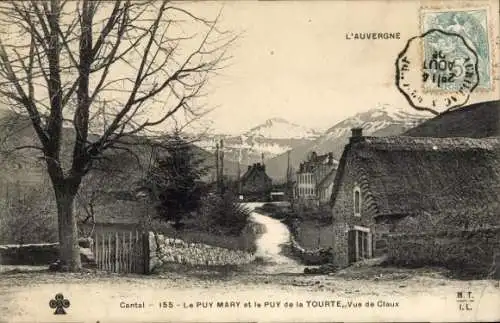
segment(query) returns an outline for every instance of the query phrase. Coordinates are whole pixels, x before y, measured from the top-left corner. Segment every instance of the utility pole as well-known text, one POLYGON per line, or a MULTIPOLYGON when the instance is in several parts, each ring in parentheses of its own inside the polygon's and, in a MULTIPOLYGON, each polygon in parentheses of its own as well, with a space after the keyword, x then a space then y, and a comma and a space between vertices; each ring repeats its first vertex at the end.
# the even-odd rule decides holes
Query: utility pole
POLYGON ((220 183, 219 174, 220 176, 219 169, 219 144, 217 143, 216 142, 215 160, 216 178, 216 190, 218 194, 220 191, 220 183))
POLYGON ((286 179, 286 188, 285 186, 287 198, 290 199, 290 185, 291 179, 290 158, 290 150, 288 150, 287 153, 287 160, 286 179))
POLYGON ((224 194, 225 189, 224 184, 224 146, 222 138, 220 141, 220 184, 221 194, 224 194))
POLYGON ((238 196, 241 195, 241 158, 241 145, 238 152, 237 177, 237 190, 238 196))

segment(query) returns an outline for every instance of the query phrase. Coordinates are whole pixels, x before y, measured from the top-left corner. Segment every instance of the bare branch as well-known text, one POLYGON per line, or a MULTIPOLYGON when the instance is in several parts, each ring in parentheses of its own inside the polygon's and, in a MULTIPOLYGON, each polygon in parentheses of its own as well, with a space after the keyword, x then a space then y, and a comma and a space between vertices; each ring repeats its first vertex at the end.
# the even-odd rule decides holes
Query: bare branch
MULTIPOLYGON (((186 119, 186 123, 203 116, 203 108, 195 103, 205 95, 202 91, 227 58, 226 48, 234 41, 230 34, 217 28, 220 14, 214 19, 206 19, 186 9, 180 4, 175 6, 168 0, 157 1, 151 0, 142 1, 116 0, 112 2, 83 0, 76 2, 67 0, 31 1, 25 2, 8 2, 0 6, 0 24, 6 24, 13 20, 15 33, 11 35, 0 35, 0 95, 12 105, 29 116, 40 142, 51 178, 77 187, 85 174, 99 161, 106 160, 105 150, 126 150, 137 141, 128 139, 146 135, 151 136, 157 127, 179 116, 186 119), (68 170, 63 169, 61 152, 63 123, 73 128, 75 136, 68 170), (190 33, 179 27, 183 24, 189 25, 190 33)), ((141 143, 152 144, 151 140, 141 143)))

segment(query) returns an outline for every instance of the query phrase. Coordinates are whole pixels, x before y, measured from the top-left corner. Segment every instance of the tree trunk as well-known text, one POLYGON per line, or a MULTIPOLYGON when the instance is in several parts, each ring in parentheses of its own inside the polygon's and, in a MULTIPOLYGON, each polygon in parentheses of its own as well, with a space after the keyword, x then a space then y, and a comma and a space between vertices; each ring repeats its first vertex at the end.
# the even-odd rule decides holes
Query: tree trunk
POLYGON ((65 189, 65 186, 61 187, 56 186, 56 198, 58 218, 59 237, 61 269, 65 271, 78 271, 82 268, 80 256, 80 250, 78 242, 78 236, 77 221, 74 212, 73 207, 75 196, 71 191, 65 189))

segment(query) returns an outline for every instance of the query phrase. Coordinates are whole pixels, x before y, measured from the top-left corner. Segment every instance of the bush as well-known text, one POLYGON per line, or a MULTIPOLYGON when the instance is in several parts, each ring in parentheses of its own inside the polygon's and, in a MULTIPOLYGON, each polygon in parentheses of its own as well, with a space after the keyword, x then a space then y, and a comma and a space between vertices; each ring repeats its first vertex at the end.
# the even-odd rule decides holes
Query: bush
POLYGON ((223 196, 217 195, 209 195, 202 199, 202 206, 199 212, 199 223, 202 228, 209 232, 220 234, 239 235, 243 230, 247 224, 251 213, 249 209, 238 203, 237 196, 230 192, 226 192, 223 196))
POLYGON ((28 187, 23 187, 21 193, 21 188, 17 188, 10 196, 6 196, 0 203, 0 244, 23 244, 47 242, 58 242, 57 227, 57 221, 55 212, 51 207, 53 204, 48 193, 28 187))

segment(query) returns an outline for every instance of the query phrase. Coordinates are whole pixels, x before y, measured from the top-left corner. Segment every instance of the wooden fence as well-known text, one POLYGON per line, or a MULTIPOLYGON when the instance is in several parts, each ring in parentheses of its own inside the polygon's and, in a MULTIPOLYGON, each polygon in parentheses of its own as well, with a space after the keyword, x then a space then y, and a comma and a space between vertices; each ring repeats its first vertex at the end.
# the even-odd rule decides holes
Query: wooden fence
POLYGON ((149 244, 148 233, 143 233, 137 231, 103 232, 96 232, 94 236, 94 242, 93 251, 98 269, 118 273, 139 273, 144 274, 149 272, 149 244))

